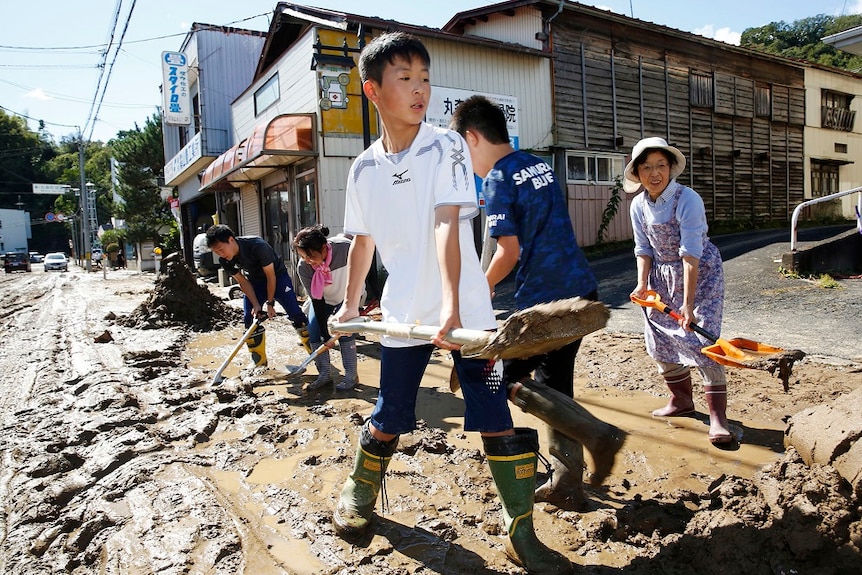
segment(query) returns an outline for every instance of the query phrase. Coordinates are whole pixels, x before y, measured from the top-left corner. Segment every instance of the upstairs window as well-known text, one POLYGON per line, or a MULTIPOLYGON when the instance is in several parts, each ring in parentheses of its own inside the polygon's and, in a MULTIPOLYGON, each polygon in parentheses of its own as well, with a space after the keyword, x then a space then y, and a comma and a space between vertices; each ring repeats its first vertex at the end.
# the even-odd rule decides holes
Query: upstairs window
POLYGON ((696 107, 713 107, 714 103, 714 86, 713 75, 710 73, 699 72, 692 70, 689 77, 690 83, 690 105, 696 107))
POLYGON ((772 90, 770 85, 764 84, 757 84, 755 94, 755 113, 757 117, 761 117, 770 118, 772 115, 772 90))
POLYGON ((259 115, 263 111, 278 100, 280 97, 279 78, 277 72, 259 88, 254 94, 255 116, 259 115))
POLYGON ((821 90, 821 127, 824 128, 850 132, 854 129, 855 111, 850 111, 850 104, 854 96, 849 94, 842 93, 829 90, 821 90))

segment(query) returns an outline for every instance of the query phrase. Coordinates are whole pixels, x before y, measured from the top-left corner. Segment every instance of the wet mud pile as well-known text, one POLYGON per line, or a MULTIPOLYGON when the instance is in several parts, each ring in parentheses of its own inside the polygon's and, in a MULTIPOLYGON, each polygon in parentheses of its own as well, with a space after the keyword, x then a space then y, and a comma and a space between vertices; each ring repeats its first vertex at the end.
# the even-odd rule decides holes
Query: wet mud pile
POLYGON ((619 511, 604 535, 609 540, 617 540, 644 549, 649 557, 634 559, 630 565, 633 573, 661 573, 665 575, 744 573, 789 575, 795 573, 849 574, 862 572, 862 504, 839 474, 829 466, 807 466, 792 447, 779 461, 766 467, 751 480, 730 476, 722 476, 714 481, 705 492, 678 491, 655 499, 637 499, 619 511))
POLYGON ((151 295, 130 314, 117 322, 124 326, 145 329, 150 329, 175 326, 183 326, 195 331, 208 331, 222 329, 237 322, 242 317, 238 310, 227 305, 204 286, 200 285, 179 254, 175 253, 166 257, 162 262, 162 269, 157 279, 151 295))

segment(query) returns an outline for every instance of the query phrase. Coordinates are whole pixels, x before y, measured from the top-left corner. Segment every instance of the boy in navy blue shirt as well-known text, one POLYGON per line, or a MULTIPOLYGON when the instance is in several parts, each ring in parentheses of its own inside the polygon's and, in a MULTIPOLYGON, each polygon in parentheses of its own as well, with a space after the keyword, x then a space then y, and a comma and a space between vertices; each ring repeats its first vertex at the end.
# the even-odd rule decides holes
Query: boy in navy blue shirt
MULTIPOLYGON (((483 96, 473 96, 460 104, 454 112, 451 127, 465 138, 472 157, 474 172, 482 178, 490 235, 497 240, 497 248, 485 273, 491 292, 517 265, 515 301, 519 310, 556 300, 577 297, 597 300, 597 283, 585 256, 578 245, 568 212, 565 196, 557 183, 553 169, 542 159, 526 152, 514 150, 510 143, 504 114, 500 107, 483 96)), ((582 420, 577 423, 582 432, 577 438, 569 437, 552 428, 548 429, 552 469, 551 478, 536 490, 536 501, 546 501, 566 510, 582 510, 585 504, 582 482, 584 465, 583 446, 588 448, 594 460, 592 483, 600 484, 612 467, 614 458, 624 439, 624 432, 595 418, 584 409, 582 420)), ((581 339, 558 350, 526 359, 504 361, 504 376, 507 381, 521 381, 535 371, 535 380, 573 398, 574 363, 581 339)))

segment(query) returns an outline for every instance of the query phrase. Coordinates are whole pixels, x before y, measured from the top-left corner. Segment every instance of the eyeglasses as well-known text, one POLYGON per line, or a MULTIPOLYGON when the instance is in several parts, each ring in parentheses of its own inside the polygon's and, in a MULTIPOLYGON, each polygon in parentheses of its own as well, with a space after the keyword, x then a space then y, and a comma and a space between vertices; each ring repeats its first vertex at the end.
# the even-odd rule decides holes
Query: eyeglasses
POLYGON ((661 172, 669 170, 670 166, 667 162, 660 162, 654 165, 648 164, 641 164, 638 168, 639 172, 647 173, 651 173, 655 170, 661 172))

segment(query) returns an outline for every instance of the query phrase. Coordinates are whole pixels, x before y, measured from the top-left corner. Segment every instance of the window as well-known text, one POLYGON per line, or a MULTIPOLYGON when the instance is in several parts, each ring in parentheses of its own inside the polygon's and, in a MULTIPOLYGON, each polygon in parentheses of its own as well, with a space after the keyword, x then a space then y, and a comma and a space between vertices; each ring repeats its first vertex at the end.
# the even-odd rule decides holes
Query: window
POLYGON ((852 132, 855 118, 855 111, 850 111, 850 104, 854 96, 829 90, 821 90, 821 127, 831 129, 852 132))
POLYGON ((566 155, 567 182, 574 183, 614 184, 617 176, 621 177, 623 173, 623 156, 571 152, 566 155))
POLYGON ((195 134, 199 133, 201 128, 200 123, 200 105, 199 94, 195 94, 192 100, 192 104, 194 127, 194 132, 195 134))
POLYGON ((690 102, 691 106, 700 107, 712 107, 714 103, 713 77, 711 73, 696 72, 692 70, 690 73, 690 102))
POLYGON ((277 72, 259 88, 254 94, 255 117, 278 100, 280 96, 279 79, 277 72))
POLYGON ((812 197, 816 198, 830 195, 839 191, 839 166, 823 162, 811 161, 811 167, 812 189, 812 197))
POLYGON ((834 142, 834 149, 835 153, 841 153, 846 154, 848 151, 848 145, 844 143, 840 143, 836 142, 835 144, 834 142))
POLYGON ((755 99, 755 112, 756 116, 770 118, 772 114, 772 91, 770 85, 758 84, 756 88, 755 99))

